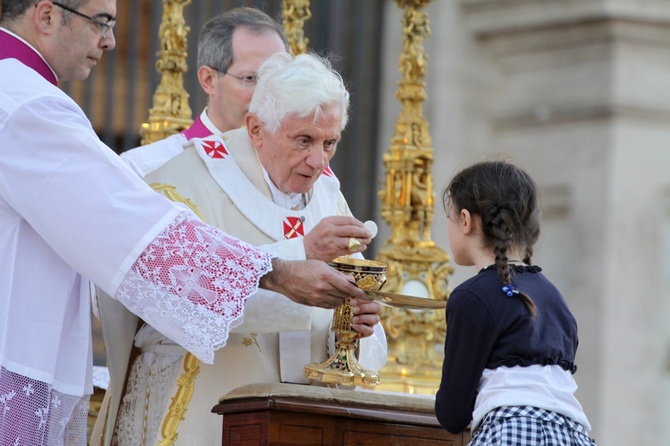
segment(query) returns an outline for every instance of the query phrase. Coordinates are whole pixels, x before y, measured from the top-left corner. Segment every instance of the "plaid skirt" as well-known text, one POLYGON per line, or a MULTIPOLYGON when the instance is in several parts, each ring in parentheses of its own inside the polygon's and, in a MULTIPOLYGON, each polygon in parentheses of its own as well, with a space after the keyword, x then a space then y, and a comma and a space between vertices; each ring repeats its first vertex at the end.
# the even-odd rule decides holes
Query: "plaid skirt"
POLYGON ((488 413, 480 425, 473 433, 473 438, 468 446, 489 446, 493 445, 508 446, 593 446, 597 445, 589 436, 584 426, 567 417, 554 412, 529 406, 508 406, 496 408, 488 413))

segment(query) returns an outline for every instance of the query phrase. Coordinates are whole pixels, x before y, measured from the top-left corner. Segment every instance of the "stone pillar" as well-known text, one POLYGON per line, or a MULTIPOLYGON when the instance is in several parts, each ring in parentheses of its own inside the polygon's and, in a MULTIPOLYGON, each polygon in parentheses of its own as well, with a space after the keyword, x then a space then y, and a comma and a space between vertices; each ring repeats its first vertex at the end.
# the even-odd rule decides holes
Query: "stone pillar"
MULTIPOLYGON (((463 59, 464 67, 455 79, 435 75, 433 82, 441 82, 440 89, 455 89, 465 95, 456 116, 446 118, 465 120, 470 113, 476 115, 470 128, 483 131, 476 135, 461 135, 461 145, 442 147, 439 132, 434 133, 434 146, 465 164, 492 152, 506 152, 534 176, 542 188, 547 209, 541 239, 534 259, 561 289, 578 320, 581 340, 578 358, 578 395, 594 428, 592 434, 600 445, 670 445, 670 331, 666 327, 670 321, 670 7, 668 1, 634 0, 461 0, 459 9, 444 5, 444 14, 457 14, 465 42, 457 44, 474 52, 463 59), (468 78, 466 71, 481 73, 468 78)), ((434 61, 441 45, 450 48, 444 41, 426 49, 434 61)), ((440 123, 428 115, 435 129, 440 123)), ((431 77, 429 73, 429 102, 431 97, 431 77)), ((435 171, 440 169, 437 154, 435 171)), ((436 217, 436 226, 445 223, 436 217)), ((450 171, 462 166, 448 166, 450 171)))

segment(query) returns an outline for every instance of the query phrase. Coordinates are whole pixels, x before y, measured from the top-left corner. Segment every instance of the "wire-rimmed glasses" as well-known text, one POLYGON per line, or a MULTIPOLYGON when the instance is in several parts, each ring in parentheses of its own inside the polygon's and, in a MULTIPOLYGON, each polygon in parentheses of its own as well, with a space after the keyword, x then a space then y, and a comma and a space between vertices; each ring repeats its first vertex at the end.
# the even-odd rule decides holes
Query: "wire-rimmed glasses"
POLYGON ((227 71, 221 70, 214 67, 210 67, 218 72, 224 75, 228 75, 239 80, 242 84, 243 87, 253 87, 257 84, 258 77, 256 74, 252 74, 240 76, 231 73, 227 71))
POLYGON ((116 25, 116 20, 110 16, 106 15, 108 20, 105 22, 99 19, 89 16, 67 6, 55 1, 50 2, 64 10, 84 18, 95 24, 97 28, 101 33, 101 37, 104 38, 109 30, 110 30, 116 25))

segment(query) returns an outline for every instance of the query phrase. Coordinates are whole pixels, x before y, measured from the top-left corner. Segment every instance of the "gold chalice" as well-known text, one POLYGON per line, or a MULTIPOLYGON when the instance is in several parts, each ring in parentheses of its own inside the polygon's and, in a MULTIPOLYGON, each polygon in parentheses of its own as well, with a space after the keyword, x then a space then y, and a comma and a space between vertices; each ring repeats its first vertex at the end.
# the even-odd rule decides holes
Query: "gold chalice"
MULTIPOLYGON (((380 383, 378 371, 368 370, 362 367, 358 361, 355 353, 358 346, 358 333, 352 329, 353 313, 353 308, 348 299, 334 310, 332 329, 336 335, 336 352, 328 359, 321 363, 312 363, 305 366, 305 376, 310 379, 325 383, 370 387, 380 383)), ((329 265, 340 271, 352 275, 358 287, 366 291, 376 292, 382 287, 386 280, 386 264, 376 261, 346 257, 339 257, 329 264, 329 265)))

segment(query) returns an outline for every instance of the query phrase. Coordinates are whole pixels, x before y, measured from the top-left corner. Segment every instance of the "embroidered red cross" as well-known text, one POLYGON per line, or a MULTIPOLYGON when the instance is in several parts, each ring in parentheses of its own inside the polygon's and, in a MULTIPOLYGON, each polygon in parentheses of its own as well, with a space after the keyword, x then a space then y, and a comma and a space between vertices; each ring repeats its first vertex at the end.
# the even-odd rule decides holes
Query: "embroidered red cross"
POLYGON ((224 145, 220 141, 216 140, 203 140, 202 143, 203 149, 208 156, 214 159, 223 159, 229 154, 224 145))
POLYGON ((286 239, 296 238, 300 236, 304 236, 304 229, 303 220, 299 217, 288 217, 283 221, 284 235, 286 239))
POLYGON ((334 172, 331 170, 329 166, 326 166, 322 173, 324 173, 322 174, 329 177, 333 177, 334 176, 334 172))

